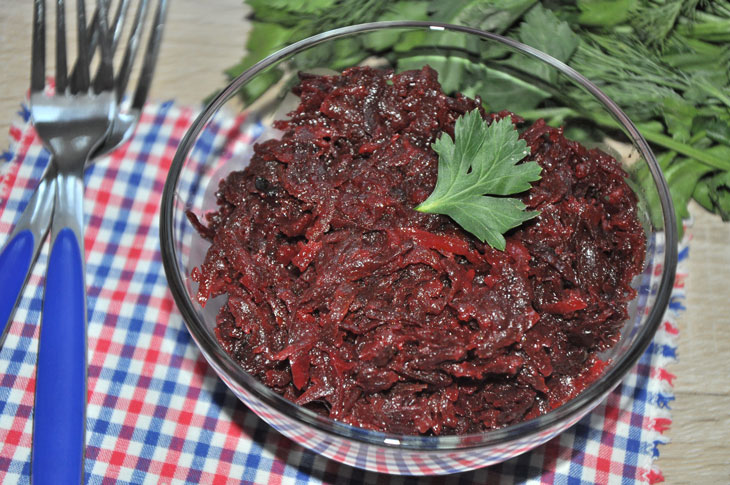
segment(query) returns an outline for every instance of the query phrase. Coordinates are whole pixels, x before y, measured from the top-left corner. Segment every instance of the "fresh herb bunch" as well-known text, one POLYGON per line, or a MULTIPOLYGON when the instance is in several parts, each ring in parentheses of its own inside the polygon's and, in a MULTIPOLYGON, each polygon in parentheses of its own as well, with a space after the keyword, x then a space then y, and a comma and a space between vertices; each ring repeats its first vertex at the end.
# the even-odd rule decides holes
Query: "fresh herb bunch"
MULTIPOLYGON (((688 216, 687 205, 692 198, 725 220, 730 220, 730 0, 456 0, 245 0, 251 7, 252 29, 243 61, 226 72, 233 78, 273 51, 318 32, 363 22, 400 19, 440 21, 464 25, 507 35, 560 59, 588 77, 621 106, 652 145, 669 184, 679 220, 688 216)), ((439 71, 445 92, 458 88, 467 95, 480 94, 490 110, 509 109, 528 119, 545 118, 548 123, 559 125, 572 118, 581 118, 607 130, 617 127, 614 121, 591 107, 595 101, 586 93, 568 84, 562 92, 577 104, 553 103, 562 93, 519 78, 521 72, 555 83, 558 73, 530 58, 514 55, 504 60, 505 52, 498 49, 480 51, 480 61, 500 61, 515 69, 515 77, 500 84, 493 71, 488 86, 485 82, 489 62, 472 62, 462 57, 425 55, 419 52, 419 35, 395 34, 368 41, 351 40, 326 53, 332 69, 341 69, 373 55, 389 58, 399 69, 418 68, 427 63, 439 71)), ((283 74, 273 69, 256 84, 248 86, 241 94, 248 101, 256 98, 283 74)), ((648 172, 639 175, 645 183, 651 184, 648 172)))

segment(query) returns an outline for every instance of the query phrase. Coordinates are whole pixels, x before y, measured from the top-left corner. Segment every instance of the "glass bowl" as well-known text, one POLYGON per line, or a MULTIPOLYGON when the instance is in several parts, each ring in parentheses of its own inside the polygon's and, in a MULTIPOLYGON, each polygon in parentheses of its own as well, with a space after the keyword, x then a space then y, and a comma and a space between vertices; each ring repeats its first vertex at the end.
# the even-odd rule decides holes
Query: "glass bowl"
POLYGON ((431 22, 396 21, 363 24, 331 31, 302 40, 267 57, 239 76, 206 107, 185 135, 175 155, 164 189, 161 208, 161 251, 166 274, 173 295, 193 339, 220 378, 258 416, 292 440, 331 459, 367 470, 404 475, 434 475, 461 472, 501 462, 538 446, 572 425, 604 399, 635 364, 653 338, 668 303, 676 268, 677 231, 671 199, 659 167, 646 141, 619 107, 586 78, 559 61, 528 46, 500 36, 470 28, 431 22), (298 71, 325 72, 363 63, 393 68, 396 72, 428 64, 437 69, 445 91, 460 90, 461 72, 484 77, 479 93, 490 111, 509 109, 519 114, 542 113, 549 122, 563 124, 567 135, 589 147, 599 146, 621 161, 630 175, 628 181, 638 195, 648 248, 643 272, 633 281, 639 295, 633 301, 619 342, 601 356, 608 364, 600 377, 575 398, 542 416, 497 430, 468 435, 430 436, 394 435, 357 428, 326 418, 283 398, 243 371, 218 343, 214 332, 216 307, 210 303, 204 311, 194 298, 197 285, 190 277, 192 269, 201 263, 207 246, 185 216, 188 209, 199 216, 216 208, 214 194, 218 181, 234 168, 241 170, 254 142, 273 135, 268 126, 292 108, 289 91, 298 71), (379 55, 378 46, 387 37, 416 47, 413 55, 379 55), (538 98, 523 106, 500 106, 504 93, 517 88, 538 98), (601 125, 587 122, 581 114, 589 112, 601 125), (240 105, 242 89, 248 100, 240 105))

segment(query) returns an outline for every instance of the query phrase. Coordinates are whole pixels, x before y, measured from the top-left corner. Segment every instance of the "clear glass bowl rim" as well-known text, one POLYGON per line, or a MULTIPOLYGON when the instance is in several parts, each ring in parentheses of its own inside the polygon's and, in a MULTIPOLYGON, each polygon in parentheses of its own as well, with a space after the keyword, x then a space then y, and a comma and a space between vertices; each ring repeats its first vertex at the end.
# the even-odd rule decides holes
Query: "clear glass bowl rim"
POLYGON ((428 451, 443 451, 504 445, 553 428, 597 404, 599 399, 614 388, 637 362, 651 341, 661 321, 669 301, 676 271, 678 237, 672 201, 665 179, 649 145, 625 113, 592 82, 564 63, 534 48, 503 36, 473 28, 445 23, 425 21, 386 21, 366 23, 335 29, 306 38, 282 49, 261 60, 236 78, 208 104, 185 134, 174 156, 163 191, 160 216, 160 234, 162 259, 170 289, 189 331, 205 353, 231 381, 283 415, 325 433, 360 442, 384 447, 428 451), (401 435, 377 432, 353 427, 322 416, 288 401, 246 373, 220 346, 213 335, 206 330, 187 294, 178 263, 178 256, 175 248, 173 220, 176 186, 183 166, 200 133, 211 118, 243 85, 264 69, 313 46, 347 36, 384 29, 423 29, 458 32, 498 42, 549 64, 582 86, 596 97, 628 133, 648 165, 659 195, 665 231, 665 248, 662 277, 659 283, 655 303, 632 345, 607 373, 569 402, 537 418, 500 429, 468 435, 429 436, 401 435))

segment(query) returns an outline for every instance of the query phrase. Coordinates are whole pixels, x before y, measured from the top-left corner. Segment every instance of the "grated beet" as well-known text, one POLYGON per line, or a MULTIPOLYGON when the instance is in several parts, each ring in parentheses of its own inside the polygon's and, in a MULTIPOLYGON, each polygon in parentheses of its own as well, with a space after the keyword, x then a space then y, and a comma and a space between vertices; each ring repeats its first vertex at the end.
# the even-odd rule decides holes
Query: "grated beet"
POLYGON ((508 234, 506 251, 500 252, 483 244, 445 217, 412 210, 430 194, 436 182, 437 156, 429 146, 442 131, 452 136, 455 119, 476 107, 487 121, 507 116, 520 125, 523 121, 512 113, 485 114, 479 99, 444 95, 432 68, 398 74, 367 68, 350 68, 340 76, 302 75, 294 91, 302 101, 289 120, 276 122, 284 137, 256 145, 250 166, 223 179, 217 192, 219 210, 206 216, 207 226, 188 214, 201 235, 212 242, 203 264, 193 272, 201 305, 214 296, 227 294, 227 303, 218 313, 216 333, 220 342, 245 370, 288 399, 337 420, 368 429, 407 434, 459 434, 499 428, 540 415, 569 400, 599 376, 604 365, 595 355, 615 343, 627 314, 627 303, 636 295, 629 282, 642 268, 646 240, 636 213, 636 201, 616 160, 597 150, 588 150, 540 120, 522 132, 535 160, 543 167, 542 179, 521 197, 530 209, 539 209, 542 215, 508 234))

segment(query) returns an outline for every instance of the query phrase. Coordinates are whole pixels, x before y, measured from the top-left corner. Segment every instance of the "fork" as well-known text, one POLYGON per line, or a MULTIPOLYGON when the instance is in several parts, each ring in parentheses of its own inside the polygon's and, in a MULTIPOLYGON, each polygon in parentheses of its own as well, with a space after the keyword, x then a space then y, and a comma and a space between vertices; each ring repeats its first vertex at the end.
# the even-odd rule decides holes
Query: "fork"
MULTIPOLYGON (((133 33, 129 40, 120 71, 116 81, 117 102, 125 109, 121 109, 115 119, 111 130, 101 150, 107 147, 113 148, 120 145, 130 137, 139 119, 143 107, 148 97, 163 33, 168 5, 168 0, 158 0, 147 45, 136 87, 127 105, 122 98, 123 94, 126 90, 135 56, 139 37, 133 33)), ((141 0, 135 19, 135 25, 139 25, 138 16, 146 13, 148 0, 141 0)))
POLYGON ((63 0, 58 0, 56 18, 56 91, 54 95, 45 95, 45 0, 35 0, 34 6, 30 101, 31 118, 38 136, 51 154, 50 169, 56 173, 51 184, 55 184, 54 209, 51 227, 51 248, 47 270, 39 339, 31 465, 31 477, 34 483, 78 483, 82 480, 85 433, 86 382, 86 300, 83 255, 83 169, 93 150, 101 144, 111 129, 117 106, 112 64, 113 58, 107 23, 107 1, 98 1, 98 29, 101 52, 98 73, 91 84, 84 0, 77 1, 78 57, 78 76, 68 78, 66 66, 65 23, 65 6, 63 0))
MULTIPOLYGON (((34 439, 31 473, 37 483, 67 483, 76 480, 83 481, 83 466, 85 435, 86 373, 86 320, 83 254, 83 212, 81 205, 83 198, 83 163, 80 172, 75 166, 73 199, 75 211, 73 220, 78 251, 71 254, 80 258, 69 265, 61 252, 56 288, 60 290, 65 284, 63 280, 70 270, 80 270, 80 277, 75 280, 78 286, 69 293, 69 297, 80 297, 78 309, 83 311, 72 320, 57 317, 63 310, 65 299, 54 297, 49 301, 49 291, 55 291, 51 274, 55 245, 60 233, 67 230, 66 223, 58 232, 56 227, 59 214, 71 215, 63 210, 62 191, 58 188, 52 228, 52 247, 46 283, 38 358, 38 376, 43 368, 49 369, 45 395, 39 387, 41 380, 37 376, 34 439), (57 347, 74 331, 74 344, 83 346, 67 353, 65 358, 59 359, 57 347), (65 392, 71 404, 70 412, 63 412, 51 397, 65 392), (38 413, 43 411, 41 403, 46 406, 47 426, 39 429, 38 413), (47 339, 43 332, 49 323, 55 323, 47 339), (67 374, 73 375, 74 386, 69 386, 67 374), (62 476, 59 471, 62 466, 66 467, 62 476), (75 436, 74 440, 64 439, 68 436, 75 436)), ((107 152, 124 142, 131 134, 147 98, 158 55, 167 9, 168 0, 159 0, 153 21, 145 54, 133 96, 123 109, 115 112, 103 143, 94 147, 92 157, 107 152)), ((106 20, 105 0, 100 0, 92 23, 96 28, 96 40, 101 46, 100 66, 94 85, 103 85, 104 92, 109 92, 109 66, 121 32, 128 1, 124 0, 119 4, 114 20, 115 26, 110 52, 106 20)), ((118 109, 128 83, 140 41, 142 28, 148 9, 148 0, 141 0, 137 9, 118 76, 114 79, 113 104, 118 109)), ((89 58, 80 51, 76 70, 72 75, 72 82, 87 83, 88 75, 83 69, 89 58)), ((83 26, 85 20, 80 9, 78 23, 83 26)), ((84 39, 80 32, 79 44, 84 39)), ((64 0, 58 0, 60 8, 64 0)))

